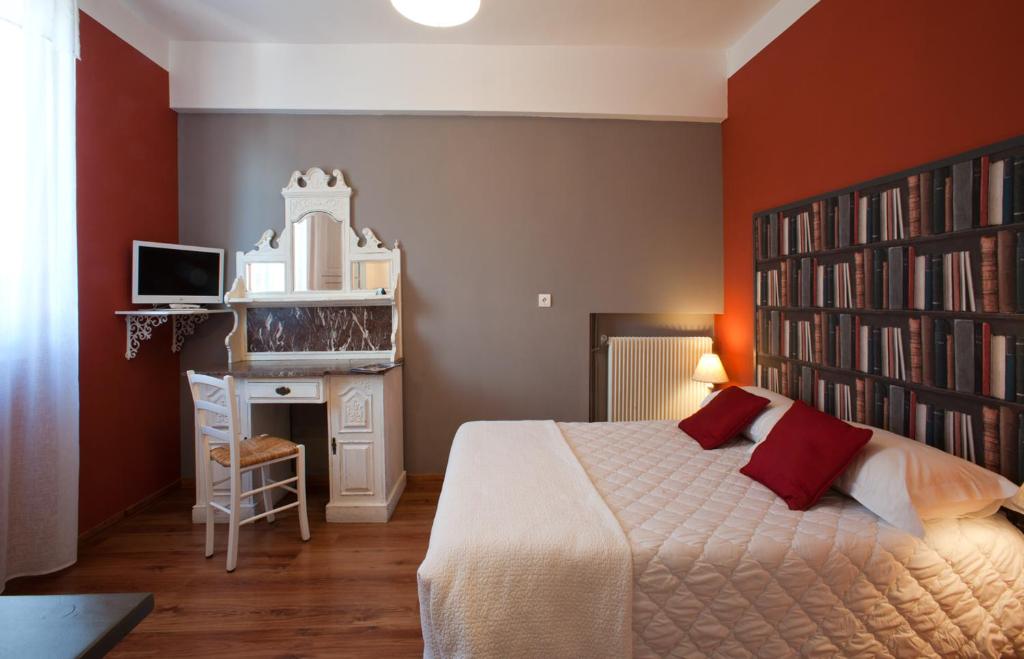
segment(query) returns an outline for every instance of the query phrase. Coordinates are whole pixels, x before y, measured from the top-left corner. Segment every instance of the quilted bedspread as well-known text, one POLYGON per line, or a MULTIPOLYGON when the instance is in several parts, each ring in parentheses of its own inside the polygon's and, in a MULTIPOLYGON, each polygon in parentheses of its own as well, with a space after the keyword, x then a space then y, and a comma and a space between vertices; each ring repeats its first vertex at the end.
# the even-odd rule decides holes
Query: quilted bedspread
POLYGON ((737 472, 747 460, 751 444, 740 439, 717 450, 704 451, 669 422, 558 424, 564 436, 625 532, 633 555, 632 631, 634 656, 737 657, 830 656, 895 657, 1024 656, 1024 537, 1001 516, 930 523, 922 540, 885 524, 854 501, 831 491, 810 512, 793 512, 768 489, 737 472))

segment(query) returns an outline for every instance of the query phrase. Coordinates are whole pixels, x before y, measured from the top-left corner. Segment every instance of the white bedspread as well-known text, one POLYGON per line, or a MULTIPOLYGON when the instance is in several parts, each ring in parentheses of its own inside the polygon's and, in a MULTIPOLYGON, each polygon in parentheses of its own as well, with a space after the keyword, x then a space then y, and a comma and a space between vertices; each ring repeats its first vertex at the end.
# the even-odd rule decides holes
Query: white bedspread
POLYGON ((1024 537, 1002 517, 929 523, 923 541, 889 526, 852 500, 830 492, 810 512, 792 512, 772 492, 737 471, 748 460, 749 442, 740 440, 716 450, 704 451, 670 422, 560 425, 565 437, 629 538, 633 559, 633 652, 635 657, 788 656, 933 657, 1024 656, 1024 537))
POLYGON ((475 422, 461 426, 455 438, 427 554, 418 572, 420 611, 427 657, 628 657, 632 641, 629 600, 632 581, 630 550, 622 529, 591 483, 554 422, 475 422))

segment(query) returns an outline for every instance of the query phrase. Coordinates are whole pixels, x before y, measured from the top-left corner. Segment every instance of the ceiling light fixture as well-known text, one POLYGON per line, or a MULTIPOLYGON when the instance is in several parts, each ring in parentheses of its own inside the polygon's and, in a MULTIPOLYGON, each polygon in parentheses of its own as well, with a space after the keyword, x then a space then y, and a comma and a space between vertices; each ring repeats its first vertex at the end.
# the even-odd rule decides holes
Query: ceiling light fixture
POLYGON ((410 20, 423 25, 434 27, 450 27, 460 25, 469 21, 477 14, 480 6, 480 0, 391 0, 392 6, 401 14, 410 20))

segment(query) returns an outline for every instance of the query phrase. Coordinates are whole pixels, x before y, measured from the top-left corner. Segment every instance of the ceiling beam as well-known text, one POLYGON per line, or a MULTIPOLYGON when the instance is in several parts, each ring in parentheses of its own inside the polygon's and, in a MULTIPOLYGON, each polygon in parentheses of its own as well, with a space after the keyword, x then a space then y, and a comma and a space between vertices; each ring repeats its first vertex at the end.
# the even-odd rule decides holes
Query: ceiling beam
POLYGON ((499 46, 436 44, 290 44, 199 42, 171 42, 171 107, 180 111, 359 113, 414 113, 582 116, 721 122, 726 114, 725 63, 723 51, 664 48, 541 46, 499 46))

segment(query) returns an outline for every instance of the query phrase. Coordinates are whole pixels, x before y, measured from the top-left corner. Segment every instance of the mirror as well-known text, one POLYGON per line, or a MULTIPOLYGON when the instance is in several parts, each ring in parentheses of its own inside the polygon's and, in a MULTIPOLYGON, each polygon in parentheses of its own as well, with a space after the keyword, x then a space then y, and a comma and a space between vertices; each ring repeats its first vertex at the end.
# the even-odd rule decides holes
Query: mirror
POLYGON ((390 261, 380 260, 372 260, 368 261, 357 261, 352 263, 352 290, 374 290, 382 288, 391 288, 391 282, 390 261))
POLYGON ((249 291, 253 293, 283 293, 285 289, 285 264, 281 262, 254 262, 246 264, 246 278, 249 291))
POLYGON ((343 290, 342 256, 343 224, 327 213, 317 211, 307 214, 293 224, 293 263, 294 291, 343 290))

